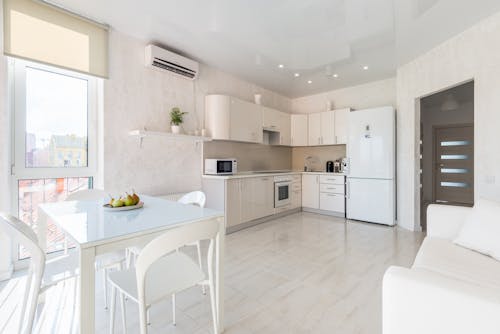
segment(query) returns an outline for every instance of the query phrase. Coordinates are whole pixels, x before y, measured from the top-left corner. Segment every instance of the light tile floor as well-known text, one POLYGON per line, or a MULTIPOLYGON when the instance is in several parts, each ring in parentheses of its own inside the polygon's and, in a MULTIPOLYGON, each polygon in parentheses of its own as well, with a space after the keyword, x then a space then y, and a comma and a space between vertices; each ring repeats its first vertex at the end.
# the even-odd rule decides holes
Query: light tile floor
MULTIPOLYGON (((347 222, 343 219, 307 213, 297 213, 228 235, 226 239, 225 272, 225 333, 325 333, 354 334, 363 333, 376 334, 381 333, 381 288, 383 273, 391 265, 410 266, 420 245, 424 235, 395 228, 358 222, 347 222)), ((212 329, 208 294, 203 296, 200 288, 193 288, 177 296, 177 326, 171 326, 171 306, 168 300, 151 308, 151 320, 150 333, 210 333, 212 329)), ((109 312, 103 309, 102 287, 97 294, 97 333, 108 333, 109 312)), ((132 302, 127 302, 127 327, 129 333, 138 333, 137 306, 132 302)), ((116 333, 122 333, 119 303, 117 304, 116 333)))

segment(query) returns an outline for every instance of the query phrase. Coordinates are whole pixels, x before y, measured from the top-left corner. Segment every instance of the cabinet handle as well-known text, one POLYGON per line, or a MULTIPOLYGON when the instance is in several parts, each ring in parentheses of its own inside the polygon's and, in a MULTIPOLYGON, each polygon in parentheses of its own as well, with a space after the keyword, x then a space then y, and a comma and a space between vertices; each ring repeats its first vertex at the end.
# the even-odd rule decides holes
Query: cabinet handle
POLYGON ((333 194, 327 193, 327 196, 331 197, 335 197, 336 195, 337 194, 333 194))

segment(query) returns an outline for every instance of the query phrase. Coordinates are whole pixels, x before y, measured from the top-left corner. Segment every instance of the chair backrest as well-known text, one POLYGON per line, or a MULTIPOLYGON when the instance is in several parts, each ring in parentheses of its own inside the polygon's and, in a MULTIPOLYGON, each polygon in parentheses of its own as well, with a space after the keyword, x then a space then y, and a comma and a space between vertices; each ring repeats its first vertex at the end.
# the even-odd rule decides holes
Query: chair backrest
POLYGON ((187 244, 202 240, 211 240, 207 256, 208 268, 212 268, 212 263, 214 252, 213 246, 214 242, 219 236, 219 232, 220 224, 223 223, 223 218, 211 218, 188 224, 169 230, 153 240, 145 246, 137 258, 136 267, 136 274, 138 289, 139 299, 145 300, 145 283, 147 271, 157 260, 171 252, 187 244))
POLYGON ((206 200, 206 196, 204 192, 200 191, 194 191, 189 193, 188 193, 181 197, 178 201, 179 202, 185 204, 193 204, 203 208, 205 206, 206 200))
POLYGON ((19 333, 31 333, 33 325, 41 284, 42 277, 45 267, 45 253, 38 243, 38 239, 35 233, 29 226, 13 216, 0 212, 0 230, 7 234, 12 241, 20 244, 30 253, 31 257, 30 267, 26 281, 26 287, 20 313, 20 318, 19 333), (28 311, 26 314, 26 307, 28 307, 28 311))
POLYGON ((72 193, 67 196, 66 201, 83 201, 98 200, 104 198, 105 198, 109 195, 103 190, 99 189, 85 189, 87 190, 82 190, 72 193))

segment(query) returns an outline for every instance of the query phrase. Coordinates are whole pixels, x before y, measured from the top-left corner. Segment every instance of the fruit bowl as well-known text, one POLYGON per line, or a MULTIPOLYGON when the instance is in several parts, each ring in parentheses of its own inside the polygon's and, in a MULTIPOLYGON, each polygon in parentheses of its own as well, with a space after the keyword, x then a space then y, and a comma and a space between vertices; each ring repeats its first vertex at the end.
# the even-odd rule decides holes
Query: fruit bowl
POLYGON ((103 206, 104 210, 109 211, 126 211, 138 209, 142 208, 144 206, 144 202, 140 201, 139 203, 135 205, 125 206, 114 207, 109 204, 104 204, 103 206))

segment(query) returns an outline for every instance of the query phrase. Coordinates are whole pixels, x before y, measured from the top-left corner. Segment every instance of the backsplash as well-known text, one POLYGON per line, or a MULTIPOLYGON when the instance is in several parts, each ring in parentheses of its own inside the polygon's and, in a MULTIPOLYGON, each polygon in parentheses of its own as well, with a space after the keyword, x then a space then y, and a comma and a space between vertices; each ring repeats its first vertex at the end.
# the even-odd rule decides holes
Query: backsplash
POLYGON ((346 156, 346 145, 334 145, 330 146, 325 146, 303 147, 294 147, 292 150, 292 170, 303 170, 304 168, 305 160, 307 157, 311 157, 310 162, 308 165, 309 168, 316 171, 325 171, 326 167, 326 162, 330 160, 335 160, 340 159, 346 156))
POLYGON ((222 141, 214 141, 210 142, 205 142, 203 146, 203 158, 236 158, 238 163, 238 172, 248 171, 275 170, 291 169, 292 159, 292 149, 288 147, 272 146, 259 144, 222 141))

